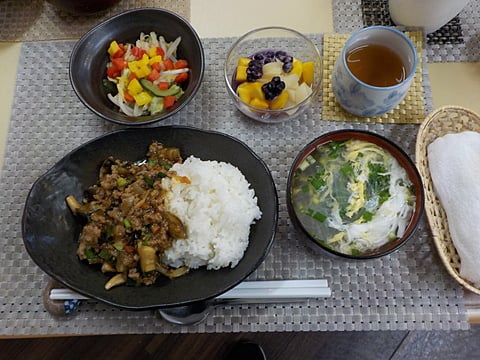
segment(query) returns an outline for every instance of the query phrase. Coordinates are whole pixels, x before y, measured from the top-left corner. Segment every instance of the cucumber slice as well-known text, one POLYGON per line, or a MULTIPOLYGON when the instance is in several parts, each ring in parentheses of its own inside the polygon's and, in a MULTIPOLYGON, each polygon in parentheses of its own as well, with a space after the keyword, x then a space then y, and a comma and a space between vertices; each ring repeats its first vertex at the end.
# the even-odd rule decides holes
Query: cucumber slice
POLYGON ((168 89, 164 90, 159 89, 158 86, 157 86, 150 81, 146 79, 140 79, 140 83, 144 89, 150 92, 155 96, 159 97, 163 97, 172 95, 176 95, 178 93, 182 91, 182 90, 179 86, 175 84, 171 85, 168 89))

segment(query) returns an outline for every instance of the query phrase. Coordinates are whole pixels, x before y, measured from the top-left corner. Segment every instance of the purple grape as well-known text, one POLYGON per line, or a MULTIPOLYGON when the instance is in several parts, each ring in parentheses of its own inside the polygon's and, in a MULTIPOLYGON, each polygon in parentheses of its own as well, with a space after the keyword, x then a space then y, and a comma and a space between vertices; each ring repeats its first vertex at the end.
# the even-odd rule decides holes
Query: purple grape
POLYGON ((262 77, 263 73, 263 61, 258 59, 254 59, 249 62, 246 72, 247 72, 247 81, 252 82, 253 82, 262 77))
POLYGON ((274 76, 270 82, 263 85, 262 86, 262 90, 265 96, 266 100, 272 100, 281 94, 281 93, 285 88, 285 84, 278 76, 274 76))
POLYGON ((289 73, 293 68, 293 63, 291 62, 287 62, 283 64, 282 68, 285 73, 289 73))
POLYGON ((289 55, 286 51, 280 50, 278 51, 268 50, 258 52, 251 56, 251 60, 248 65, 247 70, 247 81, 251 82, 255 81, 263 76, 263 65, 279 60, 283 63, 282 68, 284 72, 288 73, 292 70, 293 66, 293 57, 289 55))

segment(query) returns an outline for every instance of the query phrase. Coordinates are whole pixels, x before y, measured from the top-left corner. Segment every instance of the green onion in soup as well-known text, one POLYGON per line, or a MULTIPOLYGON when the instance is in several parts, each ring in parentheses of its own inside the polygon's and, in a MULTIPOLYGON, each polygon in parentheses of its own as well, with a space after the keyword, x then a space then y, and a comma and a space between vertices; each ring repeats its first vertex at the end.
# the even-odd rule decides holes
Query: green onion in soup
POLYGON ((320 146, 303 160, 295 172, 291 196, 295 211, 305 230, 319 242, 335 251, 350 255, 358 255, 368 252, 402 236, 407 227, 414 208, 415 200, 412 184, 405 170, 389 152, 370 142, 352 139, 345 141, 334 141, 320 146))

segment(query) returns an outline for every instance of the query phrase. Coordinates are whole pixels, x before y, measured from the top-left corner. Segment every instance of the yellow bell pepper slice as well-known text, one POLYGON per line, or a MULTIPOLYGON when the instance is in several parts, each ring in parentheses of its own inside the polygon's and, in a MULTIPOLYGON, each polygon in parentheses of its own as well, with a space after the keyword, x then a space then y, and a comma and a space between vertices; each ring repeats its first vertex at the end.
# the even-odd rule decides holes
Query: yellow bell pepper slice
POLYGON ((144 66, 148 65, 150 59, 148 55, 147 54, 143 54, 141 59, 139 60, 138 61, 140 66, 144 66))
POLYGON ((147 65, 143 65, 141 68, 141 71, 137 74, 138 78, 142 78, 146 77, 150 74, 152 70, 147 65))
POLYGON ((161 55, 156 55, 152 57, 151 57, 149 61, 149 65, 151 65, 156 62, 161 63, 163 59, 161 55))
POLYGON ((143 92, 143 88, 140 83, 137 79, 132 79, 129 83, 127 87, 128 92, 133 96, 134 96, 142 92, 143 92))
POLYGON ((140 60, 138 61, 134 61, 128 62, 128 68, 135 74, 137 78, 143 78, 149 75, 151 71, 151 67, 150 69, 148 65, 148 59, 146 64, 142 61, 144 60, 140 60))
POLYGON ((150 47, 147 52, 148 56, 151 58, 155 57, 157 54, 157 48, 155 47, 150 47))
POLYGON ((108 52, 110 56, 114 56, 115 53, 120 50, 120 48, 118 44, 114 39, 110 44, 108 50, 108 52))
POLYGON ((152 69, 148 66, 149 64, 149 58, 147 54, 143 54, 142 58, 140 60, 128 62, 128 68, 135 74, 137 78, 142 78, 146 77, 150 74, 151 70, 152 69))
POLYGON ((143 91, 133 96, 137 105, 142 106, 147 104, 151 102, 152 98, 147 92, 143 91))
POLYGON ((135 73, 140 70, 140 67, 137 61, 131 61, 127 63, 128 68, 134 73, 135 73))

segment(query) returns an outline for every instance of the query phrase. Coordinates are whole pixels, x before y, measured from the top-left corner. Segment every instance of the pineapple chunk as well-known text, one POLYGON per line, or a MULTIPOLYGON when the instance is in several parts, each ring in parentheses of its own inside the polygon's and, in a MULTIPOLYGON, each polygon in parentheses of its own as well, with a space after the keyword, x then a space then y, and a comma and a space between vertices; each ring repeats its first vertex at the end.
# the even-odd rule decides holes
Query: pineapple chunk
POLYGON ((249 83, 242 83, 237 89, 237 93, 239 97, 242 101, 246 103, 250 103, 251 99, 252 99, 251 95, 251 91, 249 90, 247 86, 241 86, 249 83))
POLYGON ((242 92, 247 98, 247 94, 250 99, 257 98, 263 100, 265 100, 264 94, 262 90, 262 85, 264 85, 260 82, 244 82, 239 85, 237 89, 237 93, 238 93, 242 92))
POLYGON ((287 89, 292 89, 294 90, 298 88, 299 84, 299 75, 290 73, 282 77, 282 79, 285 83, 287 89))
POLYGON ((243 82, 247 80, 247 66, 239 65, 237 66, 236 77, 236 81, 243 82))
POLYGON ((238 59, 237 70, 236 68, 235 78, 240 84, 237 88, 237 93, 240 99, 244 102, 260 109, 265 109, 280 110, 300 103, 310 96, 312 92, 311 85, 314 79, 314 75, 315 63, 310 61, 303 63, 301 60, 294 58, 291 71, 287 74, 283 69, 283 62, 278 60, 263 65, 262 72, 262 77, 256 81, 252 82, 247 82, 247 73, 248 65, 252 59, 243 57, 238 59), (266 100, 262 87, 266 83, 270 82, 274 76, 278 76, 285 84, 285 89, 276 97, 270 101, 266 100))
POLYGON ((277 97, 270 102, 270 109, 275 110, 279 110, 284 108, 289 98, 289 93, 285 90, 283 90, 277 97))
POLYGON ((243 66, 248 67, 248 65, 251 60, 250 58, 244 57, 240 57, 238 61, 238 66, 243 66))
POLYGON ((301 78, 303 70, 303 63, 299 60, 295 58, 294 57, 293 63, 293 67, 290 73, 293 74, 297 74, 299 79, 301 78))
POLYGON ((296 103, 296 91, 295 89, 291 89, 287 88, 286 91, 288 92, 289 96, 289 101, 288 101, 290 105, 295 105, 296 103))
POLYGON ((310 61, 309 62, 305 62, 303 63, 302 80, 304 82, 308 85, 310 85, 313 83, 314 77, 314 62, 310 61))
POLYGON ((275 76, 280 76, 284 73, 282 69, 283 63, 279 61, 275 61, 264 65, 262 71, 263 69, 263 73, 262 80, 263 80, 267 82, 271 81, 271 79, 275 76))
POLYGON ((269 105, 267 101, 267 100, 257 98, 253 98, 249 104, 255 107, 265 109, 269 109, 269 105))
POLYGON ((265 103, 268 109, 268 103, 265 99, 265 96, 262 90, 262 83, 257 81, 255 82, 244 82, 239 85, 237 89, 237 93, 242 101, 257 107, 265 108, 265 103))
POLYGON ((298 104, 305 100, 312 92, 312 90, 306 83, 302 83, 295 92, 295 103, 298 104))

